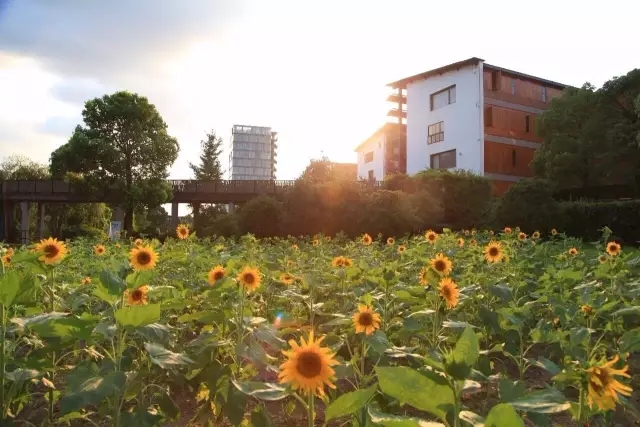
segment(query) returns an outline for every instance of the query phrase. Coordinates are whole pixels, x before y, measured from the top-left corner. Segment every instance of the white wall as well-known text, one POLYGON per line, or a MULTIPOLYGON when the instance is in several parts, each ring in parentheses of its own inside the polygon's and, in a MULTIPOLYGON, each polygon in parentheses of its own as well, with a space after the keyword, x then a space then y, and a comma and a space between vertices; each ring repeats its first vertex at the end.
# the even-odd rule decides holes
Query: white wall
POLYGON ((383 132, 375 138, 359 147, 358 154, 358 179, 368 179, 368 171, 373 169, 376 180, 384 180, 384 168, 385 136, 383 132), (365 154, 372 151, 374 152, 373 161, 368 163, 364 163, 365 154))
POLYGON ((414 174, 430 166, 430 156, 437 153, 457 149, 456 168, 469 170, 482 174, 484 169, 483 152, 483 123, 482 62, 477 66, 470 66, 409 84, 407 88, 407 174, 414 174), (430 107, 430 95, 455 84, 456 86, 456 102, 432 111, 430 107), (428 126, 441 121, 444 121, 444 141, 427 145, 428 126))

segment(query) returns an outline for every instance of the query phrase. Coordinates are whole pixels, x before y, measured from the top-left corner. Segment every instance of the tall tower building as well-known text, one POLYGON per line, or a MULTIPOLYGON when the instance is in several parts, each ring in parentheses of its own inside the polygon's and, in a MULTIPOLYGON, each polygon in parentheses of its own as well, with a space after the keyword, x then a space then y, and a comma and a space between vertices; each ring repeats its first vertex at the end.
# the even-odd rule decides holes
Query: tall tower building
POLYGON ((229 178, 233 180, 275 180, 276 176, 276 166, 277 132, 273 131, 270 127, 234 125, 232 129, 232 133, 229 160, 229 178))

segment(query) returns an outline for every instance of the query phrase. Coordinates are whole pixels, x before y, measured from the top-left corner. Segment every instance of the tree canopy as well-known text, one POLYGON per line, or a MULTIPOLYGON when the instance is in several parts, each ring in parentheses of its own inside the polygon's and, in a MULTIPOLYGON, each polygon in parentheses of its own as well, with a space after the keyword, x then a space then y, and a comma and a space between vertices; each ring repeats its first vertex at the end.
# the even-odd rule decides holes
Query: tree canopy
POLYGON ((62 177, 68 172, 80 173, 93 191, 107 193, 116 199, 117 203, 126 209, 124 227, 128 232, 132 231, 134 208, 155 207, 169 200, 171 189, 165 181, 168 175, 168 169, 177 158, 179 147, 177 140, 168 134, 167 126, 154 105, 146 98, 130 92, 121 91, 116 93, 87 101, 82 113, 84 126, 78 125, 67 143, 53 152, 51 156, 50 170, 54 177, 62 177))
POLYGON ((49 172, 46 166, 33 161, 25 156, 13 155, 3 159, 0 163, 0 180, 42 179, 45 179, 49 177, 49 172))
POLYGON ((567 88, 562 96, 553 100, 550 109, 543 113, 537 123, 537 132, 545 141, 536 152, 532 165, 535 174, 539 177, 546 178, 557 184, 558 188, 583 188, 617 184, 639 186, 640 179, 640 70, 636 69, 621 77, 616 77, 607 82, 599 90, 587 83, 581 88, 567 88))
POLYGON ((212 130, 206 134, 206 139, 201 141, 201 146, 200 163, 198 164, 189 163, 190 167, 194 174, 196 180, 218 180, 222 179, 222 170, 220 161, 220 157, 222 150, 223 139, 217 136, 215 130, 212 130))

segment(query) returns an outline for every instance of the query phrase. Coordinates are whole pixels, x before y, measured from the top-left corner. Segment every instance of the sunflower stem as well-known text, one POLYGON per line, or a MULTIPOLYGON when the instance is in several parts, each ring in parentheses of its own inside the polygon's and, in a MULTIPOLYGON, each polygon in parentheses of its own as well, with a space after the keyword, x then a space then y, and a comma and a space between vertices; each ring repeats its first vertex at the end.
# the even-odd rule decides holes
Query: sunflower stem
POLYGON ((309 427, 314 427, 315 411, 315 395, 313 391, 309 391, 308 406, 308 423, 309 427))
MULTIPOLYGON (((50 272, 49 291, 49 312, 52 313, 55 311, 55 300, 54 302, 55 294, 54 288, 55 276, 53 267, 50 272)), ((49 419, 50 425, 54 425, 54 389, 49 387, 48 396, 48 405, 49 419)), ((50 379, 53 384, 54 381, 54 374, 56 362, 56 354, 54 350, 51 356, 52 370, 50 373, 50 379)))
POLYGON ((581 385, 579 393, 579 402, 578 407, 577 422, 579 426, 582 422, 583 424, 583 420, 584 398, 584 389, 581 385))
MULTIPOLYGON (((361 365, 361 386, 364 387, 365 378, 365 366, 367 350, 366 340, 364 335, 362 341, 361 365)), ((360 426, 364 427, 366 424, 367 405, 364 405, 361 412, 361 417, 360 426)))
POLYGON ((5 417, 6 410, 5 406, 4 391, 5 361, 5 341, 6 317, 5 308, 4 304, 0 304, 0 315, 1 321, 2 333, 0 337, 0 401, 0 405, 2 405, 2 412, 0 415, 0 423, 5 417))
POLYGON ((237 373, 238 377, 239 377, 241 370, 240 356, 241 346, 243 339, 243 323, 244 315, 243 317, 245 294, 244 285, 239 286, 239 300, 239 313, 237 325, 236 361, 237 373))

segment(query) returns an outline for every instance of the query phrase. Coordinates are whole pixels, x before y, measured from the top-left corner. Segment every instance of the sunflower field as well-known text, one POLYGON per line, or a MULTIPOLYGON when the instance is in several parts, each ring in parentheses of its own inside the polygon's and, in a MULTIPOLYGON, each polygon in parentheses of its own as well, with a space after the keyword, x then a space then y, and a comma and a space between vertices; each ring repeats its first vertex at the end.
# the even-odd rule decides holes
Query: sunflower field
POLYGON ((180 225, 173 240, 99 241, 76 240, 67 243, 48 238, 30 247, 3 248, 0 284, 1 345, 0 426, 348 426, 415 427, 632 426, 639 418, 637 400, 640 338, 640 251, 612 241, 606 228, 600 241, 586 244, 552 230, 527 234, 517 228, 497 232, 468 230, 435 232, 404 238, 365 235, 355 240, 342 236, 259 240, 248 234, 238 240, 200 239, 180 225))

